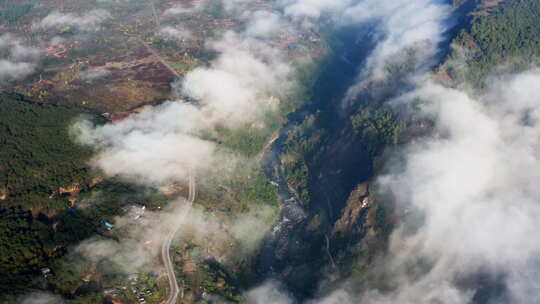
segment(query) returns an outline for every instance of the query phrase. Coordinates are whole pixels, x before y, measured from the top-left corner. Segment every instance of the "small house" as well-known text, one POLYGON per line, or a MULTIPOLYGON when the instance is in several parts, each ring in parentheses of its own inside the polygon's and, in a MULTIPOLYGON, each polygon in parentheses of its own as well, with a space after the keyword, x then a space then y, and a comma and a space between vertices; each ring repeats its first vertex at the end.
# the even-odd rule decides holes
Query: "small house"
POLYGON ((114 226, 114 225, 107 221, 102 221, 102 224, 108 229, 106 230, 111 230, 114 226))

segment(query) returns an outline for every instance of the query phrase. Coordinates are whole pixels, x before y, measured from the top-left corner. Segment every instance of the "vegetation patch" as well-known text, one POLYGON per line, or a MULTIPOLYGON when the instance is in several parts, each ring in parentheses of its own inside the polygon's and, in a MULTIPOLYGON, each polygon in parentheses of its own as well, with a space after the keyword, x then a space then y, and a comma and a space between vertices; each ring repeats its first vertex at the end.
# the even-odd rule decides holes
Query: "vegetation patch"
POLYGON ((495 7, 490 15, 484 16, 475 16, 471 22, 470 28, 463 30, 455 40, 455 44, 460 47, 450 56, 449 61, 459 61, 464 60, 466 68, 462 69, 449 68, 448 72, 455 79, 469 83, 476 87, 483 87, 485 78, 501 69, 505 71, 513 71, 526 69, 538 63, 540 55, 540 24, 538 20, 538 13, 540 9, 540 2, 533 0, 517 0, 513 1, 506 1, 495 7))
MULTIPOLYGON (((14 3, 10 5, 4 11, 0 12, 0 23, 8 24, 12 24, 16 23, 19 19, 26 15, 32 10, 33 6, 33 4, 27 3, 14 3)), ((2 4, 1 1, 0 4, 2 4)))
POLYGON ((35 103, 27 100, 22 95, 0 93, 0 147, 0 189, 3 193, 3 204, 19 204, 27 206, 46 207, 51 210, 66 208, 66 197, 53 195, 61 186, 66 188, 75 183, 79 183, 83 189, 91 182, 91 177, 87 163, 93 152, 90 148, 75 144, 71 139, 69 132, 69 125, 83 113, 80 109, 35 103))

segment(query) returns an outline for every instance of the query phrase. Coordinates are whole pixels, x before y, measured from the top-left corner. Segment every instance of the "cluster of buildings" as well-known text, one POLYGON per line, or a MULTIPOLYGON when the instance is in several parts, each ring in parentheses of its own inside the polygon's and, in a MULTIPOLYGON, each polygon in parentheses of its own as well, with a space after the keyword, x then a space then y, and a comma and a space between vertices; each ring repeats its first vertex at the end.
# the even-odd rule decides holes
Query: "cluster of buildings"
POLYGON ((126 290, 129 288, 133 295, 135 295, 139 303, 144 304, 146 303, 146 298, 153 295, 154 292, 151 287, 144 283, 144 281, 140 281, 139 279, 139 275, 137 274, 131 274, 128 278, 130 282, 129 287, 124 285, 123 289, 126 290))
POLYGON ((59 44, 50 46, 45 49, 46 54, 49 56, 51 56, 57 58, 63 58, 67 57, 68 49, 65 44, 61 43, 59 44))
MULTIPOLYGON (((146 206, 134 203, 126 206, 122 208, 123 212, 129 217, 141 223, 147 223, 147 221, 145 221, 144 214, 146 210, 146 206)), ((104 220, 100 222, 106 230, 110 231, 114 228, 114 224, 113 224, 108 221, 104 220)))

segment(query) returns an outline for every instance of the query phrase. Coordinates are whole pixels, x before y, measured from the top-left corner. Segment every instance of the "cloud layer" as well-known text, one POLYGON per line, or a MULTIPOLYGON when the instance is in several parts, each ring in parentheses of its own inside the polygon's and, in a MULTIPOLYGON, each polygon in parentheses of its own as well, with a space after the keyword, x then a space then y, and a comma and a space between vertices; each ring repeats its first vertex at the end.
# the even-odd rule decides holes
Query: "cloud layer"
POLYGON ((475 99, 462 92, 429 83, 406 97, 425 101, 424 114, 434 118, 436 122, 436 132, 434 136, 411 145, 407 151, 405 171, 399 174, 385 176, 380 179, 381 185, 395 195, 401 207, 410 208, 424 217, 421 228, 411 235, 405 228, 394 235, 392 251, 396 264, 423 257, 433 265, 419 280, 401 282, 397 292, 389 296, 379 296, 380 302, 393 301, 404 303, 428 303, 436 299, 445 303, 468 303, 479 290, 469 286, 461 287, 462 280, 484 273, 503 281, 508 290, 505 301, 509 303, 530 303, 531 297, 540 289, 538 273, 534 270, 539 264, 540 242, 536 242, 532 236, 540 227, 537 219, 540 212, 539 191, 534 182, 539 178, 540 120, 540 70, 533 71, 492 81, 490 92, 475 99))
POLYGON ((388 255, 376 268, 384 277, 386 289, 382 291, 374 289, 361 293, 347 292, 350 288, 340 289, 313 303, 364 303, 383 304, 398 303, 411 304, 434 303, 457 304, 469 303, 518 304, 530 303, 539 290, 540 243, 533 237, 540 228, 538 217, 540 213, 540 191, 536 185, 540 173, 540 70, 533 70, 518 75, 506 76, 492 81, 492 86, 487 93, 474 97, 455 89, 451 89, 429 82, 409 94, 400 98, 400 102, 423 101, 420 114, 435 122, 434 134, 409 144, 405 152, 404 167, 389 167, 394 172, 380 177, 378 181, 379 192, 394 195, 398 212, 404 220, 392 235, 388 255))
POLYGON ((187 5, 181 3, 177 3, 173 5, 164 11, 163 16, 168 17, 183 14, 187 14, 201 12, 206 6, 208 1, 206 0, 201 0, 197 1, 193 1, 192 5, 190 6, 185 6, 187 5))

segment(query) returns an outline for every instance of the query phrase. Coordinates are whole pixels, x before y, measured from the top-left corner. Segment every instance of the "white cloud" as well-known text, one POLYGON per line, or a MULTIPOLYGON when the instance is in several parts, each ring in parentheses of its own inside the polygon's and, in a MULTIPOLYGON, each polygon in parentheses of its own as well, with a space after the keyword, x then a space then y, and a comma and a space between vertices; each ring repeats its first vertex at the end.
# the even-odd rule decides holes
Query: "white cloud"
POLYGON ((20 38, 13 35, 9 33, 7 33, 0 36, 0 51, 8 50, 8 55, 12 60, 17 61, 36 61, 40 59, 41 51, 36 48, 24 45, 24 41, 20 38))
POLYGON ((211 120, 230 126, 234 126, 261 118, 262 113, 273 109, 273 104, 269 102, 271 96, 281 94, 288 91, 288 84, 290 69, 278 54, 273 52, 269 45, 252 39, 243 40, 233 32, 227 32, 223 39, 213 44, 213 48, 222 53, 209 68, 197 68, 186 75, 182 88, 183 93, 199 101, 202 106, 201 110, 209 116, 211 120))
POLYGON ((356 303, 350 295, 350 294, 346 292, 343 290, 337 290, 326 296, 320 299, 309 301, 306 303, 311 304, 351 304, 356 303))
POLYGON ((61 44, 65 42, 65 39, 61 37, 57 36, 56 36, 52 38, 49 44, 51 45, 49 46, 59 46, 57 45, 61 44))
POLYGON ((393 258, 390 263, 400 276, 395 276, 398 286, 394 293, 382 294, 371 292, 366 295, 371 303, 431 303, 436 300, 445 303, 468 303, 477 291, 474 285, 460 285, 460 281, 485 272, 501 279, 508 289, 508 303, 530 303, 531 296, 540 290, 540 276, 536 270, 539 264, 540 243, 534 240, 535 233, 540 230, 540 223, 537 219, 540 214, 540 189, 535 185, 540 176, 540 124, 540 70, 533 71, 495 81, 489 93, 475 99, 459 91, 429 83, 404 98, 419 98, 426 102, 422 112, 436 121, 435 135, 409 145, 406 155, 406 168, 404 172, 384 176, 379 179, 380 186, 396 195, 399 208, 409 208, 425 217, 422 226, 412 235, 408 229, 398 229, 392 238, 391 251, 393 258), (417 279, 407 278, 400 266, 420 258, 430 262, 433 266, 417 279))
POLYGON ((189 30, 185 29, 179 29, 172 27, 168 26, 160 29, 160 33, 166 36, 166 37, 182 41, 185 40, 192 38, 192 34, 189 30))
POLYGON ((130 215, 114 218, 114 229, 123 233, 123 237, 118 241, 96 237, 85 241, 75 247, 74 252, 83 255, 88 262, 96 263, 106 260, 115 264, 126 274, 138 273, 148 271, 156 271, 156 258, 159 254, 164 240, 171 231, 177 231, 174 238, 182 242, 189 241, 207 249, 200 252, 192 252, 191 258, 196 262, 213 259, 227 263, 233 263, 251 253, 264 234, 269 228, 269 219, 272 213, 267 211, 247 213, 238 218, 228 218, 218 222, 214 216, 201 211, 182 199, 180 199, 169 203, 165 210, 157 212, 145 210, 139 219, 135 219, 130 215), (247 233, 253 233, 246 239, 239 240, 242 247, 231 246, 239 235, 244 237, 247 233))
POLYGON ((20 61, 27 60, 34 61, 38 60, 42 53, 40 50, 32 47, 28 47, 19 43, 14 45, 11 49, 11 57, 15 60, 20 61))
POLYGON ((448 18, 452 11, 450 6, 439 1, 429 0, 363 0, 359 1, 343 0, 281 0, 277 4, 284 9, 284 14, 303 26, 312 27, 323 18, 327 18, 338 26, 363 25, 367 28, 372 27, 370 36, 375 38, 375 45, 372 52, 365 60, 365 65, 360 72, 356 83, 350 89, 345 98, 346 102, 354 100, 360 92, 373 82, 379 82, 387 80, 396 71, 391 71, 389 67, 407 67, 410 73, 410 78, 414 80, 415 76, 424 74, 434 64, 439 44, 443 39, 448 18))
POLYGON ((63 299, 59 296, 43 292, 34 292, 24 297, 21 301, 22 304, 58 304, 65 303, 63 299))
POLYGON ((0 83, 21 79, 31 74, 35 69, 35 65, 31 63, 21 62, 14 62, 4 59, 0 59, 0 83))
POLYGON ((0 58, 0 84, 6 83, 12 81, 22 79, 34 72, 39 62, 41 56, 41 52, 39 49, 25 45, 21 39, 10 34, 7 33, 0 36, 0 50, 5 56, 4 58, 0 58))
POLYGON ((197 101, 197 106, 182 101, 170 102, 135 115, 118 123, 101 126, 92 126, 84 122, 78 123, 75 127, 78 139, 84 143, 101 146, 101 152, 93 159, 93 164, 102 169, 109 175, 118 175, 153 185, 162 185, 173 181, 186 180, 189 168, 200 172, 226 165, 223 160, 233 158, 231 153, 219 150, 214 143, 199 138, 201 130, 210 130, 218 125, 235 128, 262 118, 265 113, 276 110, 276 99, 286 95, 295 84, 290 78, 291 69, 279 50, 272 47, 263 41, 252 37, 244 33, 240 34, 228 31, 220 38, 208 43, 208 47, 218 53, 216 59, 211 62, 209 66, 196 68, 185 75, 179 89, 183 94, 197 101))
POLYGON ((112 16, 107 10, 101 9, 94 9, 84 14, 64 13, 58 11, 54 11, 47 16, 38 23, 33 26, 35 27, 47 29, 52 28, 59 28, 65 26, 72 26, 77 28, 82 31, 92 31, 97 30, 98 26, 108 19, 112 18, 112 16))
POLYGON ((267 11, 257 11, 250 13, 247 18, 248 20, 246 27, 246 34, 252 37, 259 38, 271 38, 277 36, 281 32, 285 31, 287 27, 287 24, 279 14, 267 11))
POLYGON ((419 0, 415 1, 401 0, 392 1, 364 0, 355 5, 348 8, 344 11, 342 20, 344 24, 373 23, 377 25, 375 32, 377 39, 375 47, 371 54, 367 57, 365 67, 360 71, 357 82, 348 90, 345 101, 354 100, 361 91, 368 87, 368 83, 384 81, 397 72, 388 67, 400 67, 405 68, 410 82, 419 81, 435 62, 439 44, 442 42, 448 18, 451 12, 451 7, 432 0, 419 0))
MULTIPOLYGON (((111 262, 118 266, 125 274, 129 274, 150 271, 157 267, 155 258, 165 237, 173 228, 178 226, 191 227, 191 224, 198 219, 200 215, 195 211, 183 200, 180 200, 170 203, 164 211, 159 213, 146 210, 142 215, 144 220, 136 220, 131 216, 117 217, 114 221, 114 230, 123 231, 123 237, 118 241, 96 237, 86 240, 74 248, 74 252, 83 255, 88 262, 97 263, 106 260, 111 262)), ((180 236, 186 229, 182 229, 178 235, 180 236)), ((200 229, 204 229, 207 226, 201 226, 200 229)))
POLYGON ((82 80, 89 83, 109 77, 112 74, 111 71, 104 67, 98 67, 94 68, 91 68, 87 70, 83 71, 80 72, 78 77, 82 80))
POLYGON ((181 3, 177 3, 170 7, 171 8, 166 9, 163 15, 167 17, 173 16, 181 14, 186 14, 199 12, 203 10, 206 6, 207 4, 207 0, 198 0, 200 1, 195 1, 190 5, 192 6, 187 6, 181 3))
POLYGON ((255 2, 257 0, 223 0, 222 2, 226 11, 237 15, 241 13, 243 11, 249 7, 247 6, 255 2))
POLYGON ((335 16, 342 12, 347 8, 351 6, 352 1, 348 0, 297 0, 295 1, 285 0, 281 1, 281 5, 285 7, 285 15, 292 17, 294 19, 301 19, 305 18, 312 19, 316 19, 320 18, 324 14, 329 14, 335 16))
POLYGON ((266 282, 260 286, 251 290, 247 292, 244 296, 247 302, 251 304, 263 304, 267 303, 278 304, 293 304, 294 302, 287 294, 279 283, 271 280, 266 282))
POLYGON ((162 185, 173 181, 186 180, 190 168, 198 172, 223 169, 232 154, 219 150, 213 142, 203 140, 198 137, 201 131, 211 129, 218 124, 232 128, 261 119, 264 113, 275 110, 276 105, 270 97, 285 95, 292 84, 289 78, 290 67, 282 61, 280 54, 259 40, 243 39, 230 31, 221 39, 210 46, 221 54, 209 66, 197 68, 187 74, 184 78, 181 89, 184 94, 198 101, 198 106, 180 101, 166 103, 162 105, 132 116, 118 123, 96 127, 84 122, 78 123, 74 129, 77 137, 81 142, 102 147, 101 151, 93 160, 94 165, 104 170, 108 175, 118 175, 153 185, 162 185))
POLYGON ((391 60, 392 56, 400 55, 402 51, 408 48, 414 48, 419 54, 417 60, 422 65, 429 63, 438 50, 438 45, 442 40, 445 29, 445 23, 451 11, 450 6, 438 3, 431 0, 419 0, 415 1, 399 0, 390 1, 370 0, 364 0, 357 5, 349 8, 344 12, 345 20, 352 23, 361 23, 379 19, 382 36, 371 56, 368 58, 367 65, 371 78, 378 80, 386 77, 385 67, 391 60))
POLYGON ((153 185, 163 185, 174 181, 187 180, 188 169, 201 170, 213 165, 211 160, 216 148, 214 144, 194 137, 190 133, 199 130, 196 122, 201 121, 201 113, 193 106, 179 102, 167 103, 153 109, 134 115, 118 123, 95 127, 86 122, 80 122, 74 126, 73 130, 79 140, 84 143, 103 147, 102 151, 93 160, 94 165, 104 170, 107 174, 124 176, 142 183, 147 183, 153 185))

